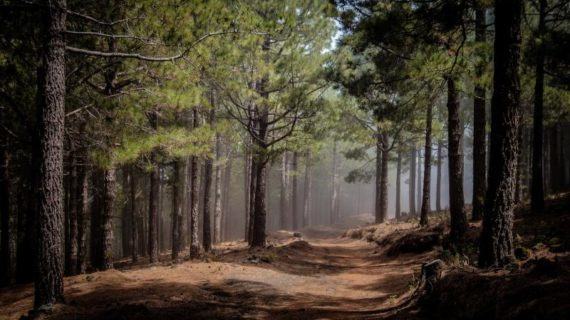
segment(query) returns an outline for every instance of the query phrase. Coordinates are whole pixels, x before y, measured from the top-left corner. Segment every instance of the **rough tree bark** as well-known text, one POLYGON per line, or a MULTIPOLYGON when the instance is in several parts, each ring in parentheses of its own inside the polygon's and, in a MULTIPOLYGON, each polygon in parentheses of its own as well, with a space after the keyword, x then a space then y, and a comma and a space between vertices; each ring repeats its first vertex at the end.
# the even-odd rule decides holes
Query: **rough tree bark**
POLYGON ((421 149, 417 149, 417 178, 416 191, 417 189, 416 198, 416 208, 420 209, 420 214, 421 212, 422 201, 421 203, 422 196, 422 188, 423 184, 422 175, 422 164, 421 160, 422 158, 421 153, 421 149))
POLYGON ((395 210, 395 218, 396 220, 400 220, 401 216, 401 173, 402 155, 400 151, 398 150, 397 158, 396 179, 396 189, 395 210))
POLYGON ((409 203, 409 215, 413 217, 416 213, 415 198, 416 190, 415 192, 416 166, 416 153, 415 146, 412 146, 410 161, 409 176, 409 193, 408 197, 409 203))
MULTIPOLYGON (((150 263, 158 262, 158 226, 159 195, 160 173, 160 169, 158 163, 158 156, 156 151, 152 151, 150 160, 152 167, 150 174, 149 206, 148 217, 148 244, 147 246, 150 263)), ((157 131, 158 123, 158 115, 156 111, 152 111, 149 115, 150 124, 153 130, 157 131)))
POLYGON ((223 229, 222 240, 226 240, 229 238, 230 230, 234 230, 230 228, 230 219, 232 211, 230 205, 230 188, 231 184, 232 170, 234 158, 231 146, 228 146, 228 153, 227 151, 228 162, 225 168, 224 173, 224 177, 223 198, 222 208, 223 212, 223 229))
POLYGON ((65 44, 66 0, 55 0, 45 3, 44 14, 44 40, 42 54, 42 63, 44 69, 42 83, 42 91, 40 131, 40 153, 39 188, 37 194, 39 201, 39 210, 37 214, 37 231, 35 286, 34 305, 35 309, 58 302, 63 301, 63 273, 64 269, 63 244, 63 154, 65 107, 65 44))
MULTIPOLYGON (((544 73, 545 51, 545 40, 537 40, 538 46, 536 50, 535 77, 534 99, 533 132, 533 148, 532 171, 531 208, 533 213, 537 214, 544 212, 544 186, 543 167, 544 163, 543 154, 543 140, 544 138, 543 117, 544 73)), ((540 0, 539 5, 539 23, 537 33, 538 38, 543 38, 546 30, 546 24, 545 20, 547 0, 540 0)))
MULTIPOLYGON (((472 219, 476 221, 481 219, 484 209, 484 202, 486 187, 486 144, 485 140, 486 114, 485 98, 486 92, 485 88, 480 84, 476 84, 474 90, 473 109, 474 107, 473 122, 474 126, 473 131, 473 178, 472 219)), ((475 11, 475 41, 483 43, 486 41, 486 18, 485 20, 486 10, 478 6, 475 11)), ((485 64, 480 64, 476 70, 476 77, 479 78, 483 75, 485 64)))
POLYGON ((214 243, 220 243, 222 239, 222 220, 223 216, 222 207, 222 178, 221 165, 219 164, 221 157, 221 138, 219 134, 216 134, 216 165, 215 170, 214 193, 214 243))
POLYGON ((1 219, 0 223, 2 228, 1 232, 0 263, 0 286, 9 285, 12 281, 11 277, 13 269, 13 261, 11 243, 12 233, 10 220, 11 216, 10 209, 10 181, 9 170, 10 156, 7 150, 7 142, 0 138, 0 213, 1 219))
MULTIPOLYGON (((204 183, 203 206, 202 211, 203 217, 202 234, 203 248, 205 252, 210 252, 212 247, 211 222, 211 215, 210 211, 211 203, 211 190, 212 182, 213 160, 209 156, 204 163, 204 183)), ((213 110, 211 110, 209 117, 209 123, 212 124, 214 116, 213 110)))
POLYGON ((251 174, 250 170, 252 169, 252 164, 251 153, 248 146, 245 146, 244 155, 244 161, 243 159, 244 169, 243 171, 244 175, 244 209, 244 237, 245 241, 249 241, 249 225, 250 207, 251 187, 250 189, 251 183, 251 174))
POLYGON ((100 168, 93 171, 94 191, 94 197, 91 215, 91 263, 92 267, 98 270, 106 270, 113 267, 112 242, 113 238, 112 225, 112 220, 114 208, 115 190, 115 168, 102 169, 100 168))
POLYGON ((298 230, 298 205, 297 207, 298 201, 298 153, 293 151, 293 156, 291 166, 292 174, 293 172, 292 179, 292 195, 291 199, 292 215, 291 213, 292 221, 292 226, 293 230, 298 230))
POLYGON ((375 207, 374 205, 375 213, 375 223, 381 223, 385 221, 383 219, 382 208, 382 151, 383 147, 381 130, 378 126, 375 134, 376 140, 376 159, 375 186, 375 207))
POLYGON ((381 186, 381 197, 380 202, 381 214, 381 218, 382 222, 387 221, 388 190, 388 163, 389 159, 388 134, 383 132, 382 137, 382 165, 381 172, 382 170, 380 188, 381 186))
MULTIPOLYGON (((189 196, 190 206, 190 217, 189 215, 190 223, 189 235, 190 241, 190 250, 189 254, 191 259, 197 258, 200 254, 200 246, 198 234, 198 220, 199 216, 198 203, 198 162, 196 156, 190 156, 190 192, 189 196)), ((198 110, 194 107, 193 112, 193 127, 194 129, 198 128, 199 124, 198 110)))
POLYGON ((78 172, 78 162, 75 151, 72 151, 70 158, 71 162, 70 169, 70 181, 68 216, 68 236, 66 246, 66 252, 65 271, 66 275, 75 275, 77 271, 78 229, 77 219, 78 195, 76 191, 78 187, 77 170, 78 172))
POLYGON ((132 246, 130 244, 131 234, 130 236, 131 227, 132 223, 130 209, 130 199, 127 191, 129 188, 131 177, 131 173, 128 166, 123 166, 121 178, 121 187, 123 198, 122 204, 121 223, 121 237, 122 253, 122 257, 125 258, 131 255, 130 251, 132 246))
POLYGON ((464 207, 463 174, 462 135, 463 128, 460 121, 460 107, 454 80, 451 76, 447 76, 448 98, 447 104, 448 114, 448 156, 449 178, 449 193, 451 225, 450 236, 453 243, 458 244, 462 242, 467 228, 467 221, 464 207))
POLYGON ((439 213, 440 212, 442 211, 441 202, 441 196, 442 166, 442 160, 443 162, 442 150, 443 144, 441 140, 439 140, 438 143, 437 158, 438 156, 437 165, 437 171, 436 192, 436 209, 439 213))
POLYGON ((339 185, 337 168, 338 166, 337 143, 336 139, 333 143, 333 161, 332 166, 331 197, 331 207, 330 216, 329 220, 331 224, 338 222, 339 218, 338 197, 338 183, 339 185))
POLYGON ((424 164, 423 190, 422 197, 421 216, 420 221, 420 225, 424 226, 428 225, 428 214, 430 210, 430 194, 431 172, 431 149, 432 117, 433 105, 430 103, 427 108, 426 123, 425 141, 424 164))
POLYGON ((138 251, 137 245, 138 241, 137 226, 138 219, 137 204, 137 187, 136 174, 134 166, 129 169, 129 194, 130 202, 129 200, 130 208, 129 213, 131 222, 130 227, 130 235, 129 244, 132 262, 134 263, 138 261, 138 251))
POLYGON ((309 226, 311 223, 311 205, 312 187, 311 156, 311 152, 307 150, 305 160, 305 173, 304 188, 303 221, 303 227, 309 226))
POLYGON ((86 150, 82 147, 81 152, 81 160, 77 170, 77 188, 75 191, 77 194, 76 198, 77 204, 78 239, 77 262, 77 272, 82 274, 86 272, 86 244, 88 204, 89 201, 88 194, 89 187, 88 182, 88 167, 86 150))
POLYGON ((290 214, 289 209, 290 202, 289 183, 289 172, 288 153, 284 152, 282 156, 281 180, 280 201, 280 228, 284 229, 288 227, 288 218, 290 214))
POLYGON ((184 174, 183 176, 184 169, 183 160, 177 159, 173 164, 172 201, 172 248, 171 255, 173 260, 177 260, 182 247, 183 223, 183 214, 182 205, 183 201, 182 192, 184 189, 184 174))
POLYGON ((485 211, 483 219, 483 228, 480 241, 479 265, 482 267, 503 266, 511 261, 513 252, 513 236, 512 231, 514 216, 514 190, 516 167, 516 161, 518 150, 518 134, 520 118, 520 83, 519 74, 521 35, 522 0, 502 0, 495 2, 495 27, 493 91, 491 113, 491 147, 488 186, 485 203, 485 211))

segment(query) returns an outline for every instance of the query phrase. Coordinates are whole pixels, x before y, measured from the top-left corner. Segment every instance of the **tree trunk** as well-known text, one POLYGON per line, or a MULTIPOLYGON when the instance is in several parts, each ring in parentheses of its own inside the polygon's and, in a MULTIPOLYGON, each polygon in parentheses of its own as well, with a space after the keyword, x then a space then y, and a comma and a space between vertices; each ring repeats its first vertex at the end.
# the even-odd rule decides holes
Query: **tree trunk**
POLYGON ((297 200, 298 194, 298 153, 293 151, 293 157, 291 167, 293 173, 292 180, 292 226, 293 230, 298 230, 298 209, 297 211, 298 198, 297 200))
MULTIPOLYGON (((472 220, 476 221, 481 219, 484 208, 484 202, 486 187, 486 136, 485 132, 486 122, 486 104, 485 100, 486 90, 481 84, 476 84, 474 90, 474 99, 473 106, 474 110, 473 131, 473 187, 472 210, 472 220)), ((486 21, 485 17, 486 13, 485 9, 478 7, 476 9, 475 41, 483 43, 486 41, 486 21)), ((485 65, 482 63, 477 66, 476 77, 479 78, 483 76, 485 65)))
MULTIPOLYGON (((198 200, 199 195, 198 192, 198 162, 196 156, 190 156, 190 196, 189 194, 190 201, 190 227, 189 231, 190 241, 190 250, 189 254, 191 259, 197 258, 200 254, 200 246, 198 234, 198 221, 199 217, 198 200)), ((193 128, 195 129, 199 127, 199 121, 197 108, 193 108, 193 128)))
POLYGON ((65 0, 56 0, 45 4, 49 7, 45 9, 44 41, 42 55, 42 63, 44 69, 42 83, 41 118, 40 127, 40 155, 39 188, 37 192, 39 200, 39 210, 37 216, 37 234, 34 308, 37 309, 45 305, 50 305, 63 300, 63 273, 64 269, 63 242, 63 154, 65 107, 65 44, 66 4, 65 0))
POLYGON ((550 170, 550 188, 554 194, 561 190, 561 179, 563 176, 563 171, 561 166, 560 155, 559 135, 558 124, 554 124, 550 129, 550 160, 549 168, 550 170))
POLYGON ((230 220, 231 215, 230 200, 230 191, 232 172, 233 163, 234 159, 232 150, 231 146, 228 146, 228 151, 227 155, 228 157, 228 162, 225 168, 224 175, 223 200, 222 208, 223 214, 223 228, 222 241, 229 239, 230 229, 230 220))
POLYGON ((2 286, 11 284, 13 280, 11 276, 13 272, 12 241, 11 239, 13 235, 11 228, 11 214, 10 210, 11 206, 10 201, 10 183, 9 168, 10 158, 5 141, 0 141, 0 200, 1 232, 0 263, 0 287, 2 286))
POLYGON ((113 267, 112 254, 113 235, 112 228, 112 220, 114 207, 115 191, 115 168, 108 169, 98 169, 93 171, 94 191, 94 201, 92 210, 91 227, 91 261, 92 267, 98 270, 106 270, 113 267))
POLYGON ((287 220, 290 214, 289 211, 290 200, 289 187, 289 172, 288 153, 284 152, 282 156, 281 182, 280 199, 280 229, 286 229, 288 225, 287 220))
POLYGON ((463 128, 460 121, 460 108, 455 85, 455 80, 450 76, 447 77, 448 93, 448 99, 447 103, 448 113, 448 155, 449 177, 449 195, 451 224, 450 237, 453 243, 458 244, 462 242, 467 228, 467 224, 466 215, 464 207, 463 174, 462 135, 463 128))
POLYGON ((339 219, 338 196, 338 185, 339 183, 338 179, 337 164, 338 160, 337 149, 337 142, 336 139, 333 143, 333 157, 332 172, 331 201, 330 224, 337 223, 339 219))
POLYGON ((249 173, 250 173, 249 180, 249 205, 248 207, 249 211, 247 214, 247 228, 246 239, 249 244, 251 244, 252 238, 252 232, 254 221, 253 216, 254 218, 255 206, 255 198, 257 178, 258 162, 252 152, 249 173))
POLYGON ((88 178, 87 155, 85 149, 82 149, 81 156, 82 159, 78 166, 77 177, 77 189, 74 191, 77 192, 76 201, 78 201, 77 206, 78 237, 77 263, 76 272, 82 274, 86 272, 86 249, 87 219, 89 200, 88 189, 89 191, 88 178))
POLYGON ((382 139, 382 134, 380 133, 380 129, 378 126, 376 133, 376 164, 375 187, 375 223, 380 223, 384 222, 382 212, 382 167, 383 169, 382 162, 382 150, 383 146, 382 139))
POLYGON ((244 193, 244 237, 245 241, 249 241, 249 223, 251 195, 251 172, 252 164, 251 153, 246 145, 245 147, 244 154, 244 171, 243 169, 244 175, 244 189, 243 187, 244 193))
POLYGON ((131 179, 132 179, 130 170, 129 170, 128 166, 124 166, 122 170, 122 176, 121 187, 123 198, 122 204, 121 225, 121 233, 122 255, 123 258, 127 258, 131 255, 130 251, 132 247, 130 243, 131 235, 130 236, 131 226, 134 221, 131 220, 132 216, 130 212, 131 207, 129 202, 128 191, 131 179))
POLYGON ((380 195, 381 194, 380 206, 381 210, 381 222, 387 221, 387 215, 388 193, 388 166, 389 156, 388 141, 388 137, 387 133, 382 133, 382 149, 383 147, 382 156, 381 181, 380 185, 381 189, 380 195))
POLYGON ((173 260, 177 260, 182 247, 183 223, 183 214, 182 205, 183 201, 182 192, 184 189, 184 169, 183 160, 177 159, 173 165, 172 201, 172 248, 171 255, 173 260))
POLYGON ((396 189, 395 210, 395 218, 396 220, 400 220, 401 216, 401 171, 402 155, 400 151, 398 150, 397 160, 396 177, 396 189))
POLYGON ((422 153, 421 149, 418 149, 417 153, 418 157, 418 180, 416 184, 416 192, 417 190, 416 197, 416 208, 419 208, 421 214, 422 202, 422 188, 423 184, 422 175, 422 153))
MULTIPOLYGON (((158 156, 156 151, 152 151, 150 160, 152 167, 150 174, 149 206, 148 217, 148 244, 147 246, 149 258, 149 262, 152 263, 158 262, 159 244, 158 234, 159 202, 160 192, 159 188, 160 180, 160 169, 158 163, 158 156)), ((151 127, 156 131, 158 127, 158 115, 156 111, 154 111, 149 115, 151 127)))
POLYGON ((166 240, 165 238, 166 234, 164 230, 163 200, 164 200, 163 176, 163 169, 162 165, 158 164, 158 179, 157 208, 157 212, 158 216, 157 220, 158 224, 157 227, 158 249, 158 255, 165 250, 165 244, 166 240))
POLYGON ((306 155, 305 170, 304 190, 303 217, 303 227, 309 226, 311 223, 311 200, 312 202, 311 195, 312 184, 311 163, 311 152, 307 151, 306 155))
POLYGON ((424 226, 428 225, 428 214, 430 210, 430 194, 431 172, 431 144, 432 122, 432 113, 433 107, 431 103, 427 106, 426 124, 425 141, 424 164, 424 171, 423 188, 422 199, 421 214, 420 225, 424 226))
POLYGON ((131 254, 131 258, 133 263, 138 261, 138 250, 137 246, 138 242, 137 225, 139 218, 137 210, 137 185, 134 166, 129 169, 129 199, 130 208, 129 212, 130 218, 130 229, 129 250, 131 254))
POLYGON ((441 202, 441 196, 442 166, 443 159, 442 152, 442 148, 443 142, 442 144, 441 139, 438 143, 437 158, 438 156, 437 165, 437 171, 436 192, 436 209, 439 213, 440 212, 442 211, 441 202))
POLYGON ((222 179, 221 167, 219 163, 221 158, 221 139, 218 133, 216 136, 216 162, 214 188, 214 243, 220 243, 222 239, 222 200, 222 184, 221 177, 222 179))
POLYGON ((416 164, 416 153, 415 146, 412 146, 410 162, 409 177, 409 215, 413 217, 416 213, 415 200, 415 194, 416 164))
POLYGON ((491 112, 491 147, 488 183, 483 221, 483 228, 480 241, 479 265, 483 267, 507 265, 512 259, 513 249, 513 236, 512 231, 514 216, 514 189, 516 166, 516 161, 518 150, 518 135, 520 116, 520 84, 519 73, 521 34, 521 22, 522 0, 504 0, 495 2, 495 29, 493 94, 491 112))
POLYGON ((73 151, 70 157, 71 159, 69 186, 70 187, 69 194, 68 221, 68 236, 66 246, 66 252, 65 271, 66 275, 75 275, 77 271, 78 230, 77 217, 77 211, 78 201, 77 197, 79 194, 75 191, 78 189, 77 178, 78 165, 75 152, 73 151))
POLYGON ((545 17, 546 13, 547 0, 540 0, 539 21, 537 36, 541 39, 537 39, 538 46, 536 51, 535 76, 534 101, 534 109, 533 124, 534 128, 533 133, 534 138, 533 143, 532 178, 531 203, 532 212, 536 214, 544 212, 544 191, 543 168, 543 139, 544 135, 543 122, 543 105, 544 83, 545 41, 544 37, 546 29, 545 17))
MULTIPOLYGON (((211 190, 212 182, 213 162, 212 158, 208 157, 205 161, 204 170, 204 184, 203 207, 203 247, 205 252, 210 252, 212 247, 211 222, 211 215, 210 211, 211 205, 211 190)), ((211 127, 214 122, 215 112, 212 108, 209 115, 209 123, 211 127)))
POLYGON ((251 247, 263 247, 265 244, 265 235, 266 213, 265 201, 266 187, 266 162, 261 159, 256 159, 257 165, 255 166, 257 171, 256 175, 255 192, 254 213, 251 234, 251 247))

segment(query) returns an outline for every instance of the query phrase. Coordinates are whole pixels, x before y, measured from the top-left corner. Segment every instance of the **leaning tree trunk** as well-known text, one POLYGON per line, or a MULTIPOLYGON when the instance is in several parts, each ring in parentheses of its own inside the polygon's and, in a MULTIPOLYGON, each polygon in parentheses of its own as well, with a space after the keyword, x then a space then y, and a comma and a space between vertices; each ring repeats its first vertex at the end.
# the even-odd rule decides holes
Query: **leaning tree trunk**
POLYGON ((183 214, 182 209, 184 184, 184 169, 183 160, 177 159, 173 165, 172 203, 172 247, 171 256, 173 260, 177 260, 182 247, 183 223, 183 214))
POLYGON ((39 207, 36 225, 37 234, 34 308, 38 309, 42 306, 49 305, 63 300, 63 274, 64 268, 63 245, 63 154, 65 107, 65 48, 66 0, 55 0, 46 3, 45 13, 44 37, 45 41, 42 53, 43 74, 42 85, 42 99, 41 103, 39 188, 37 192, 39 207))
POLYGON ((383 132, 382 137, 382 157, 381 180, 380 184, 381 190, 380 194, 381 196, 380 203, 381 221, 383 222, 387 220, 387 215, 388 193, 388 163, 389 159, 388 138, 388 134, 383 132))
POLYGON ((298 153, 293 151, 293 157, 291 166, 292 174, 293 172, 292 179, 292 190, 291 205, 292 209, 291 212, 292 222, 292 226, 293 230, 298 230, 298 189, 298 153))
POLYGON ((305 169, 304 192, 303 218, 303 228, 311 224, 311 200, 312 192, 311 194, 312 184, 311 161, 311 152, 307 150, 306 157, 305 169))
POLYGON ((280 201, 280 229, 286 229, 288 225, 288 221, 289 211, 290 200, 289 187, 289 172, 288 153, 284 152, 282 156, 281 180, 280 201))
POLYGON ((378 126, 376 133, 376 162, 375 185, 375 204, 374 208, 375 214, 375 223, 380 223, 384 222, 382 212, 382 151, 383 147, 382 138, 382 134, 380 133, 380 129, 378 126))
POLYGON ((423 184, 422 203, 421 212, 420 225, 425 226, 428 224, 428 214, 430 210, 430 194, 431 172, 431 144, 432 122, 432 111, 433 107, 430 102, 427 108, 426 123, 425 143, 424 162, 424 171, 423 184))
POLYGON ((544 37, 546 29, 545 17, 546 13, 547 0, 540 0, 539 19, 538 31, 537 34, 540 39, 537 40, 538 45, 536 53, 534 98, 533 135, 532 181, 531 198, 531 208, 533 213, 542 213, 544 210, 544 186, 543 167, 544 163, 543 154, 543 141, 544 137, 543 120, 543 106, 544 84, 545 43, 544 37))
MULTIPOLYGON (((486 187, 486 143, 485 138, 486 116, 486 105, 485 100, 486 90, 482 85, 477 83, 474 89, 474 95, 473 106, 474 110, 473 119, 473 187, 472 210, 472 219, 476 221, 481 219, 484 208, 484 202, 486 187)), ((486 42, 486 21, 485 17, 486 13, 485 9, 478 7, 476 11, 475 40, 482 43, 486 42)), ((476 73, 477 78, 482 78, 485 66, 482 62, 477 68, 476 73)))
POLYGON ((463 176, 462 134, 462 126, 460 120, 460 108, 455 85, 455 81, 451 76, 447 76, 448 96, 447 106, 448 112, 448 156, 449 178, 449 193, 451 225, 450 236, 453 243, 458 244, 462 242, 467 229, 467 224, 466 215, 464 207, 463 176))
MULTIPOLYGON (((197 258, 200 254, 200 246, 198 234, 198 221, 199 217, 198 200, 199 196, 198 187, 198 162, 196 156, 190 156, 190 189, 189 200, 190 202, 189 207, 190 214, 188 218, 190 219, 190 229, 188 230, 190 239, 190 250, 189 254, 191 259, 197 258)), ((199 121, 197 108, 193 108, 193 128, 196 129, 199 125, 199 121)))
MULTIPOLYGON (((159 244, 158 233, 157 235, 159 213, 160 179, 160 169, 158 163, 158 158, 157 151, 153 150, 151 153, 151 159, 150 159, 152 167, 150 174, 149 206, 148 215, 148 242, 147 247, 150 263, 154 263, 158 261, 159 244)), ((158 128, 158 114, 156 111, 152 111, 149 115, 150 125, 155 132, 158 128)))
POLYGON ((442 144, 441 139, 438 143, 437 158, 438 156, 437 165, 437 171, 436 192, 436 209, 439 213, 440 212, 442 211, 441 202, 441 193, 442 171, 442 163, 443 159, 442 152, 442 148, 443 142, 442 144))
POLYGON ((402 155, 400 151, 398 150, 397 160, 396 177, 396 189, 395 210, 395 218, 396 220, 400 220, 401 216, 401 171, 402 155))
POLYGON ((222 239, 222 213, 222 184, 221 177, 222 179, 221 167, 219 163, 221 158, 221 142, 219 134, 216 134, 216 162, 214 188, 214 243, 220 243, 222 239))
POLYGON ((522 0, 504 0, 495 2, 495 26, 493 94, 491 112, 491 147, 488 186, 480 245, 479 265, 483 267, 507 265, 511 260, 513 251, 513 236, 512 232, 514 216, 514 190, 518 145, 518 134, 521 111, 520 106, 520 82, 519 73, 521 34, 521 22, 522 0))
POLYGON ((410 162, 409 175, 409 198, 408 196, 409 204, 409 215, 413 217, 416 213, 415 200, 415 194, 416 164, 416 153, 415 146, 412 146, 410 162))

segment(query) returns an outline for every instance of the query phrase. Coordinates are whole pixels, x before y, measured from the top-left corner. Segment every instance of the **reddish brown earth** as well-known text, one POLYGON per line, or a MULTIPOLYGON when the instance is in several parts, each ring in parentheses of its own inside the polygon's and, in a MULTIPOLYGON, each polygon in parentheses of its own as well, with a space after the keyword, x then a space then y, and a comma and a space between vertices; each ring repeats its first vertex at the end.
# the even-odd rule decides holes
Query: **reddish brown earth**
MULTIPOLYGON (((396 305, 401 297, 408 295, 411 291, 414 272, 418 272, 421 263, 431 259, 431 253, 420 255, 403 255, 397 258, 387 258, 376 245, 362 240, 343 238, 334 230, 306 230, 305 238, 296 238, 286 232, 277 233, 272 239, 272 244, 268 249, 254 252, 249 251, 242 242, 224 243, 216 248, 217 253, 203 261, 192 261, 127 270, 115 270, 65 278, 65 304, 56 307, 48 319, 295 319, 336 319, 361 318, 366 314, 373 314, 375 309, 396 305)), ((28 285, 0 291, 0 319, 18 319, 32 307, 32 287, 28 285)))

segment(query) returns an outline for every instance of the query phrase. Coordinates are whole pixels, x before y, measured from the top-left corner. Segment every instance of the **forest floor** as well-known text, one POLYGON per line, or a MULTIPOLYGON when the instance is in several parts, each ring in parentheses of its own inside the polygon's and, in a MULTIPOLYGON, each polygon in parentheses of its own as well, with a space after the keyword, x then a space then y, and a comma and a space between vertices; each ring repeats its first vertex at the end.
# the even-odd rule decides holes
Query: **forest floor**
MULTIPOLYGON (((567 319, 570 301, 570 265, 567 253, 569 247, 570 195, 566 195, 563 200, 550 205, 554 213, 540 217, 518 218, 515 225, 518 260, 508 269, 481 271, 472 266, 472 253, 466 248, 464 255, 445 250, 445 218, 433 217, 431 227, 420 229, 415 221, 370 225, 346 231, 346 228, 318 227, 303 230, 301 235, 283 231, 272 233, 268 249, 249 251, 243 242, 228 242, 216 246, 213 254, 201 260, 173 263, 165 261, 153 266, 131 266, 127 263, 117 262, 117 269, 65 278, 65 304, 58 305, 44 318, 53 319, 369 319, 479 318, 496 319, 502 318, 523 319, 536 314, 539 319, 567 319), (445 261, 446 267, 443 278, 430 293, 417 298, 415 292, 422 264, 439 258, 445 261)), ((33 290, 32 285, 20 285, 0 290, 0 319, 19 319, 32 308, 33 290)), ((475 239, 481 224, 470 224, 470 233, 475 239)))

